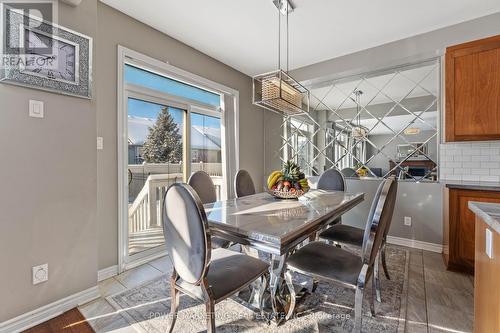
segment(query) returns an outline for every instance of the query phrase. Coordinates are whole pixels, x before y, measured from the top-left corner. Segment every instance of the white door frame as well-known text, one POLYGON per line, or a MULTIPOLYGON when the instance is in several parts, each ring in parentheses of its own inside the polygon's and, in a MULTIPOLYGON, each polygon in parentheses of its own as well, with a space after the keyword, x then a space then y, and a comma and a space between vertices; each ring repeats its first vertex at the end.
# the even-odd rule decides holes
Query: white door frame
POLYGON ((189 138, 190 118, 191 111, 211 116, 216 116, 221 119, 222 165, 225 176, 223 182, 221 194, 223 198, 231 197, 232 193, 231 180, 239 166, 239 91, 188 72, 153 58, 119 45, 118 49, 117 88, 117 114, 118 124, 117 128, 118 152, 118 269, 119 273, 166 254, 164 246, 143 251, 132 256, 128 256, 128 202, 127 159, 128 155, 127 114, 127 99, 134 96, 164 105, 175 107, 186 110, 184 121, 185 130, 184 151, 185 166, 184 171, 184 177, 186 178, 191 167, 189 138), (221 95, 221 110, 217 110, 213 107, 177 96, 171 95, 142 87, 124 83, 124 72, 125 64, 132 64, 138 67, 142 67, 151 72, 189 84, 221 95), (232 101, 232 105, 225 105, 228 97, 232 101), (226 111, 232 111, 232 118, 225 118, 229 116, 226 111), (226 123, 227 119, 231 119, 231 123, 226 123), (227 138, 231 132, 232 138, 227 138), (231 154, 235 156, 225 156, 231 154))

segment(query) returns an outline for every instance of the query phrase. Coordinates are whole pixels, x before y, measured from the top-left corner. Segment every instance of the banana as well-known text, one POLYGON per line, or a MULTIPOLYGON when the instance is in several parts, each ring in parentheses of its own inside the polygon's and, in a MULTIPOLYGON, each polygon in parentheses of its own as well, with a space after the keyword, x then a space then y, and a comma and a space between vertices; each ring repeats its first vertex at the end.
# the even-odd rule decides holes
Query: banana
POLYGON ((299 183, 303 191, 306 192, 310 189, 307 179, 301 179, 300 178, 299 183))
POLYGON ((282 177, 282 172, 278 170, 273 172, 272 172, 270 176, 269 175, 267 184, 269 189, 277 182, 280 177, 282 177))
POLYGON ((269 185, 272 179, 276 173, 278 171, 273 171, 269 176, 268 175, 267 184, 269 188, 269 185))
POLYGON ((269 176, 267 180, 268 185, 269 184, 274 176, 280 171, 273 171, 269 176))

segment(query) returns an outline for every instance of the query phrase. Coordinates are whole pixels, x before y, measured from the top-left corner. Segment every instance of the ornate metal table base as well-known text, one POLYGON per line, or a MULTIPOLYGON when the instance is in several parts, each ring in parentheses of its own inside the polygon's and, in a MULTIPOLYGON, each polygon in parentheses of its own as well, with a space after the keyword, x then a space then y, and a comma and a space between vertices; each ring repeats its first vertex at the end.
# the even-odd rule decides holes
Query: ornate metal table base
MULTIPOLYGON (((264 318, 260 318, 269 322, 274 322, 278 325, 284 321, 289 319, 294 315, 293 310, 310 292, 307 288, 294 285, 292 279, 291 274, 286 272, 286 261, 288 258, 288 254, 280 256, 271 255, 270 259, 269 280, 268 288, 264 293, 263 311, 264 318)), ((251 285, 249 289, 241 291, 238 295, 240 304, 244 305, 255 311, 260 310, 258 293, 261 288, 261 282, 257 281, 251 285)), ((246 246, 242 246, 242 252, 259 258, 257 250, 246 246)), ((315 285, 313 282, 313 290, 315 285)))

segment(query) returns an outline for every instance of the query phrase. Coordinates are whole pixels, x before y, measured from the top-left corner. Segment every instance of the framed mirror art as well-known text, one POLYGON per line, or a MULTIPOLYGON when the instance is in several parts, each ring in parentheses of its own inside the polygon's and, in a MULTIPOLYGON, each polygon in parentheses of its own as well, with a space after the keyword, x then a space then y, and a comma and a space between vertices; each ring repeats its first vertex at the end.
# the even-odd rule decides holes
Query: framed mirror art
POLYGON ((2 52, 4 59, 0 76, 1 82, 12 84, 90 99, 92 95, 92 38, 50 22, 12 10, 7 6, 2 6, 2 14, 5 20, 5 39, 2 44, 2 52))

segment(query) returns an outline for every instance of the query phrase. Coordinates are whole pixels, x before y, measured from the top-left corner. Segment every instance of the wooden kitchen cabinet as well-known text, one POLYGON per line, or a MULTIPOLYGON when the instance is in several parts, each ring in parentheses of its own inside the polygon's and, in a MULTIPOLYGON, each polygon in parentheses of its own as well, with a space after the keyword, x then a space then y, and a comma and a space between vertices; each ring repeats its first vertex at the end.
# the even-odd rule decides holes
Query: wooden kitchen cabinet
POLYGON ((446 48, 445 76, 446 98, 445 136, 447 141, 476 141, 500 139, 500 35, 446 48))
POLYGON ((444 254, 444 258, 448 269, 473 274, 474 270, 475 254, 475 215, 468 207, 468 201, 500 203, 500 192, 483 190, 449 189, 449 214, 444 230, 449 234, 444 236, 444 246, 447 249, 444 254))

